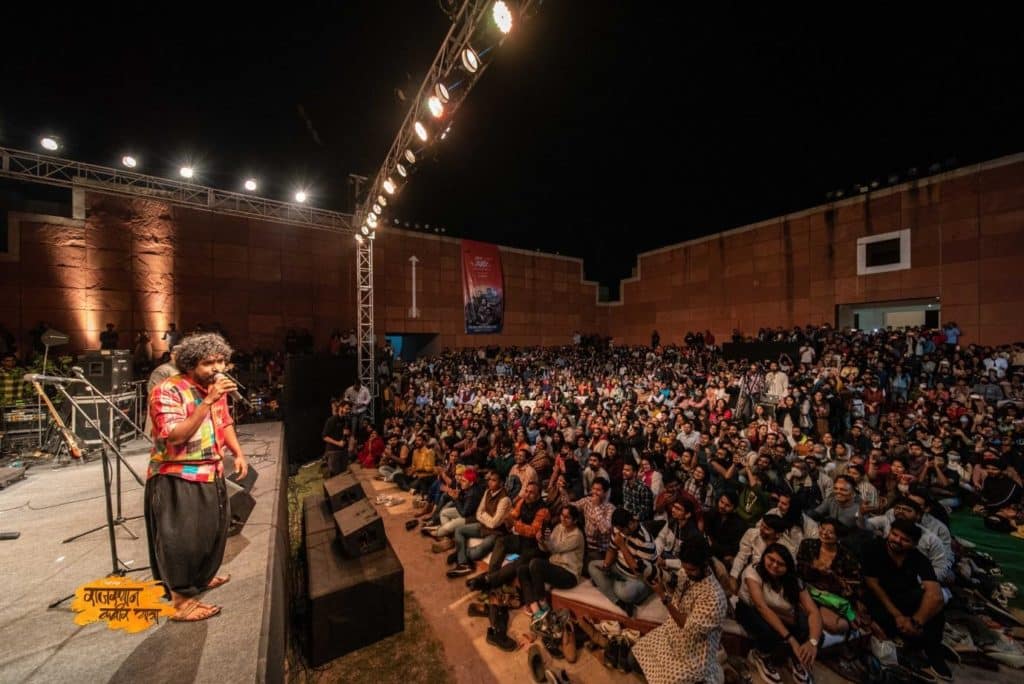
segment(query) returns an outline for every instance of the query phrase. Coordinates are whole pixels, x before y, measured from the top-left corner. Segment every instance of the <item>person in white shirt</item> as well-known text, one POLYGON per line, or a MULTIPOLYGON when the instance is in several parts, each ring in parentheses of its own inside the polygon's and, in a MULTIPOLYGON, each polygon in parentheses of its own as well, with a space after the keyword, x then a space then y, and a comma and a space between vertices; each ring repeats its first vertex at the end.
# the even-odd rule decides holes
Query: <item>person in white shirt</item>
POLYGON ((368 388, 362 385, 360 379, 356 378, 355 383, 344 391, 343 399, 351 405, 352 409, 350 418, 353 434, 355 434, 362 419, 366 413, 371 402, 371 397, 368 388))

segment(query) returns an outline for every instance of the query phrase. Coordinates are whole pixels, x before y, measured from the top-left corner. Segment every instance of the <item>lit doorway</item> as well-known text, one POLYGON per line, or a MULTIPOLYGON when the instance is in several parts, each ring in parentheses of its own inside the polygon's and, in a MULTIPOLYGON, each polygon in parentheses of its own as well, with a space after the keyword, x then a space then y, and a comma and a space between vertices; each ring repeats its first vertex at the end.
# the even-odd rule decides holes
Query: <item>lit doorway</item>
POLYGON ((836 305, 836 324, 838 328, 852 328, 869 331, 888 328, 896 328, 926 326, 930 328, 938 328, 940 324, 940 315, 941 305, 938 297, 930 298, 836 305))

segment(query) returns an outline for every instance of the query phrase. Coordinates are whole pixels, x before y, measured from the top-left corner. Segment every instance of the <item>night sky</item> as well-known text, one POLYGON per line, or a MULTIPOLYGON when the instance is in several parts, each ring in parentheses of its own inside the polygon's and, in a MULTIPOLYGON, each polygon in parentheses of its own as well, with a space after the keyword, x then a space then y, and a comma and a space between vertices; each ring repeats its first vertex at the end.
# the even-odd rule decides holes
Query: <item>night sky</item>
MULTIPOLYGON (((638 252, 822 203, 826 192, 917 168, 923 176, 934 162, 957 166, 1024 151, 1024 42, 1019 23, 997 9, 962 8, 951 14, 933 2, 895 10, 884 4, 844 3, 836 14, 823 14, 823 8, 783 10, 778 3, 697 10, 690 3, 545 0, 533 21, 516 27, 454 120, 452 133, 418 169, 389 218, 445 228, 447 234, 584 257, 588 276, 608 284, 629 274, 638 252)), ((132 6, 130 16, 117 6, 32 11, 38 4, 5 5, 4 58, 0 67, 0 144, 35 151, 42 132, 61 134, 67 157, 113 166, 128 151, 141 158, 140 171, 173 177, 186 154, 196 162, 197 182, 237 190, 247 174, 261 178, 261 194, 285 200, 299 184, 309 186, 315 206, 350 211, 349 172, 374 177, 408 105, 396 96, 396 89, 413 96, 450 23, 433 0, 319 3, 288 3, 228 12, 212 3, 132 6)))

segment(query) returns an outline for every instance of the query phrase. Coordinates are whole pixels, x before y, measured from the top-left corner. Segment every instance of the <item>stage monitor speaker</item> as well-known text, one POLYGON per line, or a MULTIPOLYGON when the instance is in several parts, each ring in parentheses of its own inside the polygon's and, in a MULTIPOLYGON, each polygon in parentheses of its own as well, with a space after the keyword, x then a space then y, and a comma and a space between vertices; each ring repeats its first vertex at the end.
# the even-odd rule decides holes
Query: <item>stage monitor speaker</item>
POLYGON ((246 477, 240 479, 233 471, 225 478, 231 519, 229 523, 228 535, 232 536, 239 533, 244 526, 256 504, 256 500, 250 492, 258 476, 254 467, 250 465, 246 477))
POLYGON ((353 558, 346 557, 337 543, 306 546, 307 582, 310 603, 307 627, 307 659, 313 667, 318 667, 334 659, 398 633, 404 631, 404 569, 387 540, 380 552, 353 558))
POLYGON ((367 497, 360 481, 351 472, 344 472, 324 481, 324 491, 333 512, 337 512, 367 497))
POLYGON ((336 524, 342 549, 350 558, 356 558, 383 549, 387 543, 385 531, 383 522, 374 506, 368 500, 364 499, 333 513, 336 524))
POLYGON ((338 528, 327 500, 324 496, 317 494, 310 494, 304 499, 303 506, 304 539, 307 547, 324 545, 333 543, 338 535, 338 528))
MULTIPOLYGON (((86 379, 105 395, 118 394, 135 391, 132 386, 133 376, 131 352, 127 350, 99 350, 83 352, 77 356, 76 364, 82 368, 86 379)), ((75 393, 81 395, 88 395, 89 389, 83 384, 77 383, 72 386, 75 393)))

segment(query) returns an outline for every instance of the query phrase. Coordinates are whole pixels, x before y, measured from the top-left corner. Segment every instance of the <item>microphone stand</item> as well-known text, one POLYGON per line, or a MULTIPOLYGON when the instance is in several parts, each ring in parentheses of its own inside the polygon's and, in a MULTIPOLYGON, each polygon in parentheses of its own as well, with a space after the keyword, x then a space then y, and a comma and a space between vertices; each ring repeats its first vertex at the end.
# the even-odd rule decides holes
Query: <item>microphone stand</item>
MULTIPOLYGON (((102 430, 98 418, 98 405, 96 405, 97 420, 90 417, 82 407, 67 390, 62 383, 55 383, 58 390, 69 402, 73 410, 77 410, 91 428, 95 430, 105 445, 101 451, 104 483, 106 523, 102 525, 63 540, 63 544, 105 528, 108 532, 111 561, 111 576, 123 576, 129 572, 148 570, 149 566, 130 568, 119 558, 115 533, 115 525, 121 525, 135 539, 139 539, 125 524, 126 520, 120 517, 115 520, 111 492, 112 483, 110 457, 107 446, 116 455, 119 465, 123 462, 123 457, 117 447, 102 430)), ((128 463, 123 463, 140 485, 144 486, 144 482, 133 468, 128 463)), ((73 593, 49 603, 48 608, 53 608, 73 597, 73 593)), ((118 468, 118 483, 120 483, 120 468, 118 468)))
MULTIPOLYGON (((121 508, 122 504, 121 479, 121 464, 125 466, 139 485, 144 487, 145 483, 139 474, 126 462, 115 442, 102 431, 99 419, 99 404, 94 404, 96 419, 90 417, 82 407, 70 394, 62 384, 56 383, 58 390, 70 402, 71 406, 81 414, 88 426, 95 430, 103 443, 102 453, 105 481, 105 487, 108 504, 108 523, 64 539, 61 543, 67 543, 109 526, 111 538, 113 544, 114 525, 122 526, 134 540, 139 537, 125 524, 128 520, 138 519, 144 516, 123 517, 121 508), (113 452, 116 458, 117 466, 116 478, 117 482, 117 517, 113 516, 110 489, 111 485, 109 472, 110 464, 109 452, 113 452)), ((83 381, 90 387, 90 394, 94 394, 94 387, 87 381, 83 381)), ((114 564, 115 572, 118 568, 115 548, 114 564)))

